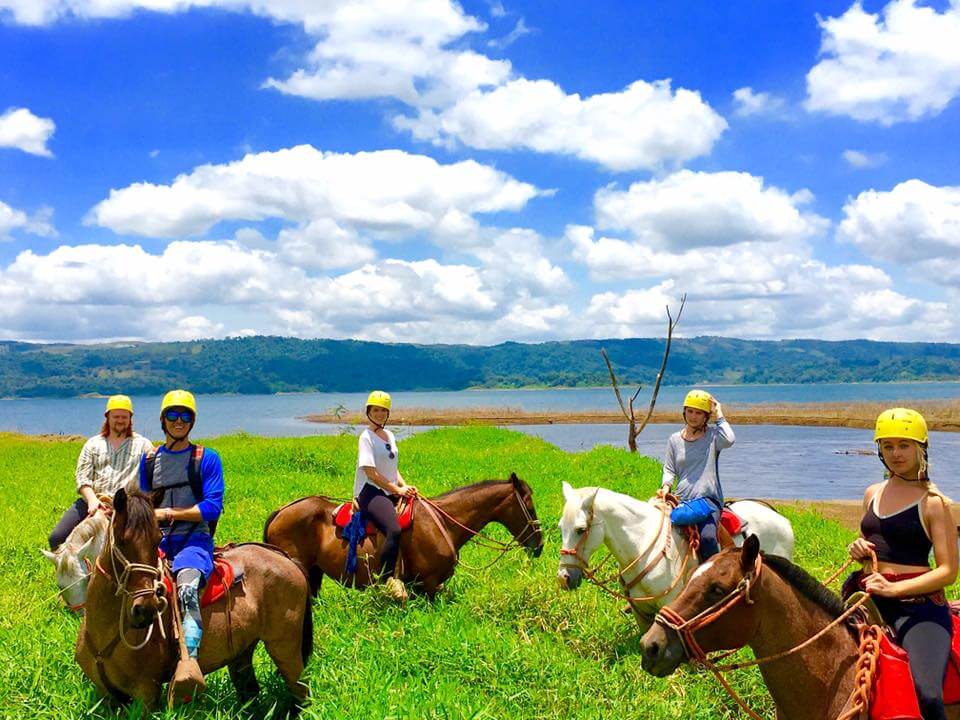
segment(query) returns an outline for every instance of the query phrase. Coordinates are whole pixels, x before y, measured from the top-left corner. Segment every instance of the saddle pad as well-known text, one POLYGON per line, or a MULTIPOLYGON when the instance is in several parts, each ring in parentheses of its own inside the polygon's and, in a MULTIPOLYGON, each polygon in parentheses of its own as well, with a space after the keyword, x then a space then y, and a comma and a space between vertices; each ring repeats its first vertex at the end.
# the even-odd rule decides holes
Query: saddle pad
MULTIPOLYGON (((242 570, 236 573, 233 566, 228 561, 221 557, 214 557, 214 570, 206 583, 200 603, 201 609, 215 603, 225 596, 227 589, 241 580, 242 570)), ((164 574, 164 582, 168 597, 173 597, 174 592, 172 580, 169 574, 164 574)))
POLYGON ((742 519, 726 507, 723 507, 721 515, 721 525, 733 536, 740 534, 743 528, 743 524, 742 519))
MULTIPOLYGON (((922 720, 910 669, 907 653, 888 638, 885 632, 880 641, 881 654, 878 659, 876 679, 872 690, 869 715, 871 720, 922 720)), ((949 705, 960 702, 960 619, 954 611, 951 615, 953 626, 951 654, 944 679, 944 704, 949 705)))
MULTIPOLYGON (((409 528, 412 522, 413 507, 415 502, 415 498, 405 503, 403 501, 397 506, 398 514, 397 518, 401 531, 409 528)), ((349 524, 353 514, 353 505, 351 501, 338 506, 334 511, 335 526, 341 530, 349 524)), ((368 521, 365 530, 367 536, 371 536, 377 532, 377 529, 373 523, 368 521)))

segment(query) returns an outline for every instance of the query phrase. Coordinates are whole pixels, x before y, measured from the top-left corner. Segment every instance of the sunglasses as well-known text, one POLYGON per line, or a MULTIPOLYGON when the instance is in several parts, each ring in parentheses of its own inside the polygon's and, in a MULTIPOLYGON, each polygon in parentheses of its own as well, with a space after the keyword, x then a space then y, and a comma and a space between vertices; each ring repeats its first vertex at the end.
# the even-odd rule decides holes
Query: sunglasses
POLYGON ((192 423, 194 419, 194 413, 188 410, 183 411, 167 410, 164 414, 164 418, 169 422, 175 422, 179 419, 188 424, 192 423))
POLYGON ((388 456, 391 460, 396 458, 396 455, 392 449, 390 443, 385 443, 385 446, 388 452, 388 456))

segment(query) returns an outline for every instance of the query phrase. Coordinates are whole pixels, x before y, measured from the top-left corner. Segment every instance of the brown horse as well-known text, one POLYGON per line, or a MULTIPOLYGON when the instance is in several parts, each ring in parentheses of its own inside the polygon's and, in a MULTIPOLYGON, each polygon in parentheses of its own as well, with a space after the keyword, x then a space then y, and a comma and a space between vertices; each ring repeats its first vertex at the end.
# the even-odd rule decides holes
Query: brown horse
MULTIPOLYGON (((727 549, 699 568, 678 598, 667 606, 642 639, 642 667, 657 677, 667 676, 692 655, 749 646, 758 658, 769 657, 796 647, 821 632, 846 610, 838 597, 799 567, 781 557, 765 555, 759 563, 759 541, 752 535, 741 549, 727 549)), ((855 687, 855 668, 859 654, 858 635, 846 622, 835 625, 809 645, 778 659, 759 664, 760 672, 775 702, 779 720, 833 720, 847 710, 855 687)), ((948 718, 960 718, 960 705, 948 707, 948 718)))
MULTIPOLYGON (((453 574, 460 548, 490 522, 498 522, 510 531, 515 542, 536 558, 542 550, 543 539, 529 486, 512 473, 508 481, 489 480, 447 492, 430 500, 434 507, 420 499, 416 501, 412 526, 402 534, 397 576, 405 582, 412 584, 432 599, 439 586, 453 574)), ((281 548, 308 568, 312 593, 318 593, 324 574, 345 585, 362 588, 374 583, 379 569, 378 552, 383 537, 379 533, 364 540, 356 551, 361 560, 354 575, 348 576, 345 569, 348 546, 346 541, 337 537, 333 514, 339 503, 322 496, 310 496, 290 503, 271 514, 264 526, 264 541, 281 548)))
MULTIPOLYGON (((161 535, 149 497, 137 492, 119 490, 114 499, 114 513, 107 538, 94 566, 87 593, 86 612, 77 640, 75 656, 84 673, 95 683, 100 694, 122 702, 139 700, 152 711, 161 697, 161 685, 171 678, 179 656, 173 630, 171 604, 178 600, 166 596, 163 580, 164 568, 158 552, 161 535)), ((254 543, 228 548, 224 556, 237 568, 242 568, 243 580, 226 597, 202 609, 204 633, 198 660, 204 674, 227 665, 241 700, 249 700, 260 691, 252 665, 253 651, 261 639, 290 691, 298 701, 307 697, 307 688, 299 680, 312 649, 312 615, 306 575, 296 563, 275 550, 254 543)))

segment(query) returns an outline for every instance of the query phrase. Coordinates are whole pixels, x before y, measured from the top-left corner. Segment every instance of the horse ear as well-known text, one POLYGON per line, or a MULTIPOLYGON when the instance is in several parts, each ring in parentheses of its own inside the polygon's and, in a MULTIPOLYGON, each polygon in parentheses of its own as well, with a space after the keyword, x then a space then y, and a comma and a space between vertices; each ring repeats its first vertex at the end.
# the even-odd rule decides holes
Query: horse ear
POLYGON ((40 550, 46 558, 56 565, 57 562, 57 555, 50 551, 43 549, 40 550))
POLYGON ((564 481, 562 483, 562 489, 565 502, 570 502, 577 496, 574 489, 568 482, 564 481))
POLYGON ((91 537, 79 547, 76 554, 78 558, 82 558, 86 556, 89 552, 94 539, 95 538, 91 537))
POLYGON ((519 488, 521 484, 521 480, 520 479, 515 472, 511 472, 509 479, 515 487, 519 488))
POLYGON ((752 572, 756 565, 756 561, 759 554, 760 548, 759 538, 755 534, 751 534, 744 543, 741 552, 741 568, 744 573, 752 572))
POLYGON ((118 515, 122 515, 126 513, 127 495, 124 488, 120 488, 113 497, 113 504, 114 510, 118 515))

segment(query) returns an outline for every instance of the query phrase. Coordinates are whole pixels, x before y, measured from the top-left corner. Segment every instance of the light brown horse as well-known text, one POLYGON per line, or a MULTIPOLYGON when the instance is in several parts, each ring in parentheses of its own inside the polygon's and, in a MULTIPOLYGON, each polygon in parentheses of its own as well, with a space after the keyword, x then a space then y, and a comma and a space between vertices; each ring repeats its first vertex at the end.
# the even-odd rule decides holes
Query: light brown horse
MULTIPOLYGON (((114 499, 114 513, 106 542, 96 561, 87 592, 86 612, 77 640, 75 656, 84 673, 95 683, 100 694, 122 702, 141 700, 147 709, 154 709, 160 700, 162 684, 170 679, 179 656, 173 630, 171 605, 177 598, 166 596, 162 579, 164 569, 158 551, 161 535, 149 497, 137 492, 119 490, 114 499)), ((261 639, 295 699, 305 700, 308 690, 299 680, 312 649, 312 615, 306 575, 302 568, 279 552, 255 543, 228 548, 224 556, 243 572, 243 579, 225 598, 202 609, 204 633, 198 660, 204 674, 227 665, 241 700, 246 701, 260 692, 251 662, 255 647, 261 639)))
MULTIPOLYGON (((693 655, 750 646, 758 658, 765 658, 795 648, 819 633, 846 610, 838 597, 799 567, 781 557, 765 555, 758 564, 759 541, 752 535, 741 549, 727 549, 699 568, 678 598, 667 606, 642 639, 642 667, 657 677, 667 676, 693 655), (684 623, 704 613, 701 618, 683 629, 684 623)), ((847 710, 855 687, 855 668, 859 654, 858 634, 847 623, 839 623, 825 632, 820 638, 791 654, 759 665, 760 672, 774 700, 779 720, 833 720, 847 710)), ((947 717, 960 719, 960 705, 948 706, 947 717)))
MULTIPOLYGON (((536 558, 542 550, 543 538, 534 506, 530 487, 512 473, 508 480, 490 480, 453 490, 431 499, 435 509, 418 497, 415 505, 412 527, 402 533, 397 576, 432 598, 440 585, 453 575, 461 547, 491 522, 500 523, 510 531, 515 541, 536 558)), ((383 537, 379 533, 365 539, 357 549, 358 557, 369 556, 369 561, 360 560, 355 575, 347 575, 345 567, 348 549, 347 541, 337 537, 333 514, 339 503, 323 496, 310 496, 290 503, 271 514, 264 526, 264 541, 281 548, 308 568, 312 593, 318 593, 324 574, 346 585, 361 589, 375 582, 379 570, 378 551, 383 537)))

